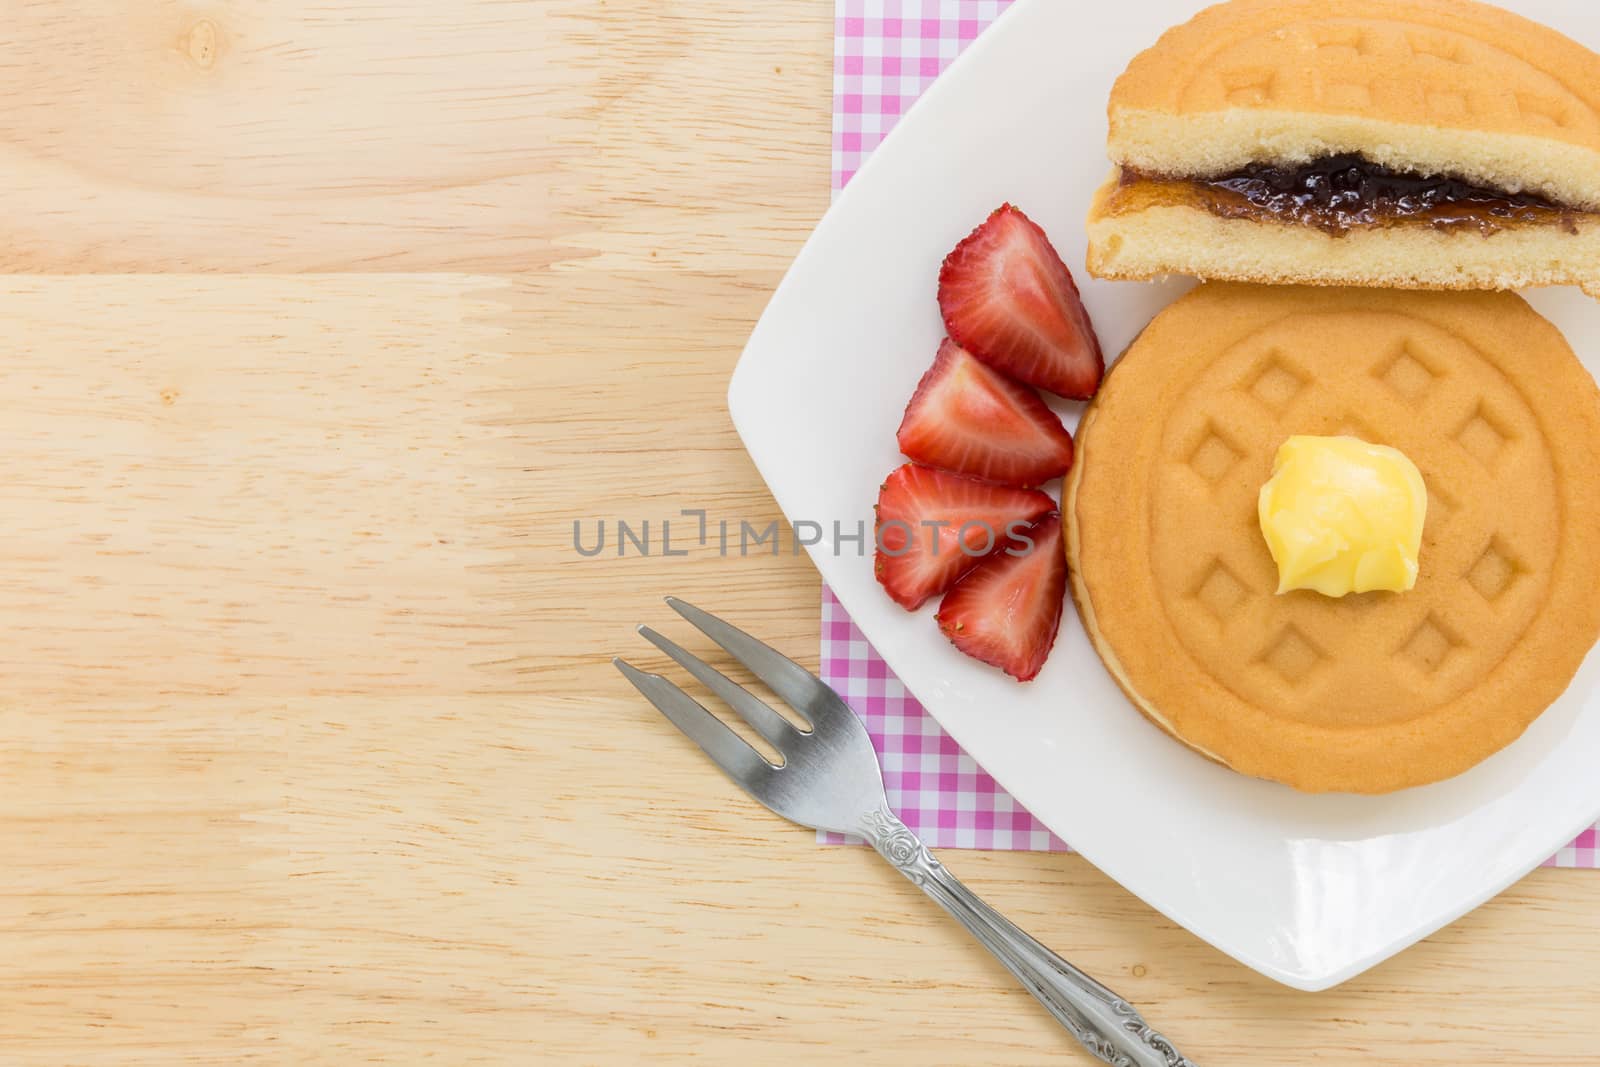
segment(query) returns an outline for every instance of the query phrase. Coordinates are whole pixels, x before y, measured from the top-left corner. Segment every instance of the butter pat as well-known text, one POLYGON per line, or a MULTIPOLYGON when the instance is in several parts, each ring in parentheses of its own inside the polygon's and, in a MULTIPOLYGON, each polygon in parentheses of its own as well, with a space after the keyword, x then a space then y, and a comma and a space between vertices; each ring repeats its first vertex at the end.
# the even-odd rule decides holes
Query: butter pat
POLYGON ((1305 588, 1333 597, 1376 590, 1405 591, 1414 587, 1427 504, 1426 488, 1418 468, 1400 451, 1347 436, 1292 436, 1277 450, 1272 476, 1259 492, 1258 513, 1263 535, 1279 572, 1278 594, 1305 588))

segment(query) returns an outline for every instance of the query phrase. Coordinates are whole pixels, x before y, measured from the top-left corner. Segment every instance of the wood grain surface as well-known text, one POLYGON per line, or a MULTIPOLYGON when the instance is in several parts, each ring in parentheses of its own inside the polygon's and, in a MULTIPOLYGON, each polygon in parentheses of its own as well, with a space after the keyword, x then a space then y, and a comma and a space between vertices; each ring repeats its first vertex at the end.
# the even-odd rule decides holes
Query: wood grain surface
MULTIPOLYGON (((826 201, 832 0, 467 0, 430 4, 372 0, 39 0, 9 5, 0 138, 8 207, 0 228, 0 553, 0 1063, 992 1063, 1087 1062, 991 959, 869 851, 824 848, 738 795, 607 666, 614 652, 643 653, 632 624, 673 622, 657 597, 670 592, 714 606, 808 663, 817 657, 817 579, 802 557, 582 557, 571 548, 573 520, 670 518, 685 506, 763 524, 777 512, 727 422, 724 387, 745 335, 826 201)), ((1035 934, 1128 994, 1200 1064, 1592 1064, 1600 1010, 1600 875, 1547 870, 1360 980, 1316 996, 1278 988, 1193 939, 1070 855, 947 853, 949 866, 1035 934)))

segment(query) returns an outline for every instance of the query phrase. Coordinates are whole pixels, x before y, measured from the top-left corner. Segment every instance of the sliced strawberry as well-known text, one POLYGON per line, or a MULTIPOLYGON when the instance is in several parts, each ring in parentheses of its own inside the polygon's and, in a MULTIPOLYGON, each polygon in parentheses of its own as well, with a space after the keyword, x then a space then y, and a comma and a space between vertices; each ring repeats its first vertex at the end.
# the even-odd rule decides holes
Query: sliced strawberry
POLYGON ((1055 508, 1055 503, 1043 492, 997 485, 915 464, 906 464, 892 472, 880 489, 877 511, 875 574, 893 600, 912 611, 921 606, 928 598, 944 591, 984 556, 1016 543, 1010 536, 1011 530, 1024 528, 1055 508))
POLYGON ((932 367, 922 378, 906 410, 897 438, 902 452, 917 462, 1005 484, 1031 487, 1068 471, 1073 457, 1073 437, 1035 391, 980 362, 948 338, 941 345, 932 367))
POLYGON ((1099 343, 1070 273, 1041 229, 1013 205, 1003 204, 949 254, 940 271, 938 301, 949 335, 971 354, 1006 374, 1065 397, 1087 399, 1097 391, 1105 367, 1099 343))
POLYGON ((1025 532, 1034 544, 1026 554, 1013 556, 1004 550, 986 559, 959 580, 943 598, 936 616, 940 628, 962 652, 1002 670, 1023 682, 1037 676, 1055 642, 1063 609, 1068 571, 1062 545, 1060 516, 1052 513, 1025 532))

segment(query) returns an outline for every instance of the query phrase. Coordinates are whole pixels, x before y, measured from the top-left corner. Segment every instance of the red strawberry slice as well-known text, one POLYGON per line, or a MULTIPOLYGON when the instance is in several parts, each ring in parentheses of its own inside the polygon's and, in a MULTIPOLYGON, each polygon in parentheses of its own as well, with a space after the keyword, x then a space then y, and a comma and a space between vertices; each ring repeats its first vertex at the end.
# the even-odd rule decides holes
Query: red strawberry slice
POLYGON ((962 652, 1002 670, 1023 682, 1037 676, 1055 642, 1063 609, 1068 571, 1062 545, 1060 516, 1052 513, 1025 532, 1034 544, 1026 554, 1015 556, 1003 551, 987 558, 962 578, 945 594, 936 616, 940 628, 962 652))
POLYGON ((892 472, 881 488, 877 506, 875 575, 894 601, 911 611, 917 609, 929 598, 949 588, 962 574, 978 564, 983 556, 1017 543, 1008 535, 1033 523, 1057 506, 1047 494, 1034 490, 1002 486, 915 464, 906 464, 892 472))
POLYGON ((1031 487, 1068 471, 1073 457, 1073 437, 1033 389, 1011 379, 980 362, 948 338, 941 345, 932 367, 922 378, 906 410, 897 438, 902 452, 917 462, 996 482, 1031 487))
POLYGON ((1006 374, 1065 397, 1087 399, 1095 393, 1103 376, 1104 362, 1099 343, 1071 275, 1042 230, 1015 207, 1005 203, 948 255, 940 271, 938 301, 950 337, 973 355, 1006 374))

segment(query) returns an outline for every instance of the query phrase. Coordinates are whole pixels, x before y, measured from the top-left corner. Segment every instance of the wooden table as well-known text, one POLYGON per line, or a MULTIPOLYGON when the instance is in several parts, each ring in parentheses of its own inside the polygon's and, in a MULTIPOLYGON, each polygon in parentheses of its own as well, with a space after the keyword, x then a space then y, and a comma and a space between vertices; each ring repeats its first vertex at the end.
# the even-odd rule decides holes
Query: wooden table
MULTIPOLYGON (((1084 1061, 992 960, 867 851, 823 848, 736 794, 606 664, 615 651, 641 652, 632 624, 671 621, 656 597, 668 591, 716 606, 810 663, 817 653, 817 578, 802 557, 583 558, 570 547, 573 520, 670 518, 686 506, 763 524, 777 512, 731 430, 722 399, 731 366, 770 289, 826 204, 832 0, 456 0, 432 5, 369 0, 38 2, 9 9, 0 145, 6 187, 0 289, 0 670, 0 1062, 8 1064, 396 1062, 1028 1063, 1084 1061)), ((1198 943, 1073 856, 954 853, 946 861, 1000 908, 1133 999, 1201 1064, 1592 1064, 1600 1013, 1600 875, 1543 870, 1466 919, 1349 985, 1314 997, 1279 988, 1198 943)))

